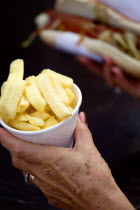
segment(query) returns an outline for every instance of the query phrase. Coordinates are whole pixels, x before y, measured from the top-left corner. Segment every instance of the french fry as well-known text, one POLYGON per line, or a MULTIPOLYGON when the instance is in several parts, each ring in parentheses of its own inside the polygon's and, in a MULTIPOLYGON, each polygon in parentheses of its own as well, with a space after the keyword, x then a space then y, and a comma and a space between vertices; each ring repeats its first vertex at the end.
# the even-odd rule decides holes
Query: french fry
POLYGON ((14 120, 13 121, 9 121, 9 124, 14 128, 19 129, 17 130, 28 131, 38 131, 42 129, 38 127, 30 124, 26 122, 22 122, 14 120))
POLYGON ((5 81, 2 85, 1 90, 1 96, 4 94, 6 86, 6 82, 5 81))
POLYGON ((52 111, 48 104, 47 104, 45 108, 46 112, 51 113, 52 111))
POLYGON ((24 65, 23 60, 19 59, 18 59, 14 61, 13 61, 10 66, 10 69, 8 78, 6 82, 5 84, 4 82, 4 87, 2 87, 2 93, 1 97, 2 95, 1 106, 1 111, 3 114, 3 118, 6 118, 5 111, 5 101, 7 101, 7 99, 6 99, 8 94, 9 94, 10 89, 15 82, 19 80, 22 80, 23 79, 24 69, 24 65))
POLYGON ((22 112, 24 113, 20 113, 16 115, 15 120, 17 121, 26 122, 27 121, 26 112, 22 112))
POLYGON ((43 120, 47 120, 50 116, 50 115, 44 112, 39 112, 37 111, 30 114, 31 117, 35 117, 43 120))
POLYGON ((27 85, 32 83, 35 82, 36 82, 36 77, 34 76, 30 76, 25 79, 25 80, 27 83, 27 85))
POLYGON ((54 117, 55 116, 51 116, 45 123, 45 124, 43 128, 44 129, 51 127, 59 123, 58 122, 54 117))
POLYGON ((73 112, 73 108, 71 106, 67 106, 71 113, 73 112))
POLYGON ((53 78, 61 82, 64 87, 67 88, 65 87, 71 88, 72 84, 73 84, 73 80, 72 79, 68 77, 55 72, 49 69, 45 70, 44 71, 43 69, 42 74, 49 74, 47 75, 51 78, 53 78))
POLYGON ((65 119, 71 115, 71 113, 64 103, 62 103, 62 102, 56 93, 56 91, 48 75, 46 74, 40 74, 37 78, 37 84, 42 94, 46 101, 49 105, 52 110, 59 119, 65 119))
POLYGON ((17 109, 17 113, 21 113, 28 109, 28 108, 30 105, 30 103, 24 93, 20 101, 17 109))
POLYGON ((43 112, 45 109, 46 103, 39 90, 35 83, 34 82, 29 85, 25 87, 25 90, 26 96, 29 101, 34 108, 38 111, 43 112))
POLYGON ((21 79, 23 79, 24 73, 24 63, 22 59, 18 59, 14 61, 13 61, 10 66, 10 71, 7 81, 21 79))
POLYGON ((70 103, 69 99, 65 91, 65 90, 62 85, 60 81, 53 78, 51 80, 53 84, 53 85, 55 88, 61 100, 64 104, 69 105, 70 103))
POLYGON ((18 107, 19 102, 23 94, 23 93, 26 83, 24 80, 18 80, 20 81, 16 81, 13 85, 10 90, 7 94, 6 100, 5 103, 5 111, 8 118, 12 120, 15 118, 17 109, 18 107))
POLYGON ((66 93, 69 99, 70 105, 72 103, 74 99, 74 95, 71 89, 69 88, 65 88, 66 93))
POLYGON ((26 114, 27 119, 30 124, 36 126, 44 126, 45 123, 44 120, 34 117, 30 116, 31 115, 26 114))
POLYGON ((2 97, 0 97, 0 119, 5 120, 3 121, 8 122, 8 119, 5 112, 3 104, 2 97))
POLYGON ((74 105, 73 102, 74 95, 71 89, 72 88, 73 80, 68 77, 55 72, 49 69, 43 71, 37 76, 31 76, 23 80, 24 72, 24 63, 22 59, 17 59, 11 63, 8 77, 6 82, 4 82, 1 88, 0 105, 0 118, 10 126, 16 129, 24 131, 37 131, 51 127, 55 125, 64 120, 72 115, 74 105))
POLYGON ((26 110, 27 114, 29 114, 29 115, 37 110, 30 104, 29 108, 26 110))

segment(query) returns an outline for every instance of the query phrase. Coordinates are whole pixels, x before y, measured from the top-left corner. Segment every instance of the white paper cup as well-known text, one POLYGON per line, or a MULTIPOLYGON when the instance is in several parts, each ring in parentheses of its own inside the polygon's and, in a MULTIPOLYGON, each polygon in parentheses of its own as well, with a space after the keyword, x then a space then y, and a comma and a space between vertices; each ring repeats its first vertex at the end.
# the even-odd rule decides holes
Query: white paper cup
POLYGON ((23 131, 17 130, 11 127, 10 127, 1 120, 0 121, 1 125, 10 132, 10 133, 19 138, 26 141, 38 144, 46 145, 57 146, 63 147, 70 148, 73 146, 73 135, 76 125, 78 115, 80 106, 82 101, 82 95, 80 90, 77 85, 74 84, 73 86, 73 90, 75 97, 75 107, 71 116, 65 120, 54 126, 43 130, 37 131, 23 131))

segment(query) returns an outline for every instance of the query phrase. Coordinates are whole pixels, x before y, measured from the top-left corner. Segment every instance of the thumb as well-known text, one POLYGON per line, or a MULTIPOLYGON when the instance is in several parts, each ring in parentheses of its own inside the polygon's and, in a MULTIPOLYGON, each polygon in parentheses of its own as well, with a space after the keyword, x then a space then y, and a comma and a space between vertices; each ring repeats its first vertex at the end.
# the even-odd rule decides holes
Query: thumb
POLYGON ((75 131, 74 133, 75 143, 74 149, 77 150, 84 151, 94 147, 92 135, 86 123, 86 116, 84 112, 81 112, 79 115, 75 131))

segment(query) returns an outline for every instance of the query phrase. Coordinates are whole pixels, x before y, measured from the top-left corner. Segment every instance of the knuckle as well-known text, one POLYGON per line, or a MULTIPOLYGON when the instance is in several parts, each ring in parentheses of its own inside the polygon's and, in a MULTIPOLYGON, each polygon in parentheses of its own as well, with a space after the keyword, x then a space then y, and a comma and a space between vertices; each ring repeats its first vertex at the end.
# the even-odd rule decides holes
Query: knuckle
POLYGON ((20 143, 16 143, 16 145, 14 147, 13 152, 15 156, 19 158, 23 156, 24 152, 22 145, 20 143))
POLYGON ((52 196, 47 196, 49 204, 50 204, 57 208, 62 208, 62 204, 61 204, 60 200, 57 199, 52 196))
POLYGON ((88 125, 84 125, 82 129, 81 130, 82 133, 85 137, 85 135, 89 137, 91 137, 91 133, 87 126, 88 125))
POLYGON ((49 204, 54 205, 52 206, 58 207, 58 202, 55 200, 51 198, 48 198, 48 200, 49 204))
POLYGON ((79 129, 78 127, 79 132, 86 131, 88 131, 88 128, 86 124, 82 123, 79 127, 79 129))
POLYGON ((12 157, 12 163, 15 168, 19 168, 19 161, 16 157, 12 157))

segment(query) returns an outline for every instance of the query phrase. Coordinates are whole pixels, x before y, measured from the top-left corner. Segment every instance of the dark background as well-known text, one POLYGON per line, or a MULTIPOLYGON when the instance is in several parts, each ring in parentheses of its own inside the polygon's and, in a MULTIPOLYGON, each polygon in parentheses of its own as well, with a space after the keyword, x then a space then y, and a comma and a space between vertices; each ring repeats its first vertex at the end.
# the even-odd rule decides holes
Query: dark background
MULTIPOLYGON (((1 7, 1 31, 0 36, 1 40, 0 73, 0 86, 7 78, 10 63, 15 59, 22 58, 25 62, 25 77, 33 74, 38 75, 43 68, 49 68, 72 77, 77 85, 81 88, 83 95, 83 103, 80 109, 87 113, 88 122, 94 138, 95 143, 102 155, 109 165, 117 182, 130 201, 136 206, 140 205, 140 130, 140 100, 135 99, 123 93, 118 95, 102 81, 89 72, 70 55, 59 52, 45 45, 37 38, 29 48, 23 50, 20 46, 21 42, 27 38, 28 36, 35 28, 33 20, 36 15, 42 11, 52 7, 54 2, 53 0, 27 1, 19 0, 21 1, 3 1, 1 7)), ((22 173, 13 167, 11 163, 10 153, 0 146, 0 209, 22 209, 31 209, 35 210, 52 209, 47 203, 46 199, 38 190, 31 186, 25 185, 22 173)))

